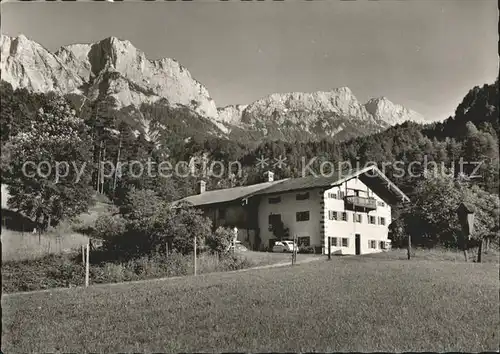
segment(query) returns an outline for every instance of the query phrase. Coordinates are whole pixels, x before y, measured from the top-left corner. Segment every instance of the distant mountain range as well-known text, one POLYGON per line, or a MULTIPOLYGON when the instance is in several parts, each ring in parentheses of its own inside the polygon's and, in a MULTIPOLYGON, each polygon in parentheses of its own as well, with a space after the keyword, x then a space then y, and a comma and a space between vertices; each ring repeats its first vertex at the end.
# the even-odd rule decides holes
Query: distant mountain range
POLYGON ((424 118, 416 112, 390 101, 386 97, 374 98, 363 104, 358 101, 349 88, 343 87, 328 91, 310 92, 275 93, 246 105, 234 105, 218 108, 205 87, 193 78, 187 69, 174 59, 150 60, 128 41, 110 37, 96 43, 67 45, 52 53, 39 44, 21 35, 15 38, 1 35, 1 78, 15 88, 24 88, 36 92, 54 91, 65 95, 70 93, 85 96, 91 100, 107 97, 113 98, 117 109, 125 109, 136 121, 137 129, 153 138, 163 131, 172 131, 178 125, 190 126, 191 130, 185 129, 187 135, 195 129, 200 134, 207 134, 245 141, 259 141, 263 139, 294 141, 308 141, 327 137, 338 140, 374 133, 408 120, 425 123, 424 118), (150 109, 159 107, 161 114, 169 115, 168 119, 153 116, 150 109), (174 118, 182 121, 173 122, 174 118))

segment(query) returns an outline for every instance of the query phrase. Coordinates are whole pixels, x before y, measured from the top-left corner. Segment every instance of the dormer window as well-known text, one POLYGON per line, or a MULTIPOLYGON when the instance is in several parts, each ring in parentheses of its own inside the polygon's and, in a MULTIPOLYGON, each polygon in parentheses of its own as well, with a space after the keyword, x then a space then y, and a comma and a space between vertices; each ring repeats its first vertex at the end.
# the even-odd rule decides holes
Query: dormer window
POLYGON ((281 202, 281 197, 279 196, 277 197, 272 197, 268 199, 269 204, 277 204, 281 202))
POLYGON ((305 200, 309 199, 310 195, 309 196, 309 192, 304 192, 306 193, 302 193, 296 194, 296 200, 305 200))

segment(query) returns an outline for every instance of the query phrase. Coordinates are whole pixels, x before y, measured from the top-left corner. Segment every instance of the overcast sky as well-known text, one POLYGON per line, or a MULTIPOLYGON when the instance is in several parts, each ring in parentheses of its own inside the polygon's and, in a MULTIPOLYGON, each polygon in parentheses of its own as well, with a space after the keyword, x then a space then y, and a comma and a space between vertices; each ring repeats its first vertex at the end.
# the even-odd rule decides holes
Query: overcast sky
POLYGON ((51 50, 75 42, 92 42, 111 36, 129 40, 151 59, 170 57, 179 60, 195 78, 206 86, 218 106, 241 103, 246 104, 274 92, 328 90, 347 85, 361 102, 373 97, 386 96, 392 101, 418 111, 430 120, 447 118, 472 86, 494 82, 498 72, 497 2, 493 0, 331 1, 308 2, 295 0, 277 2, 205 1, 188 2, 155 2, 111 3, 89 2, 82 3, 40 2, 2 3, 2 33, 14 36, 22 33, 51 50))

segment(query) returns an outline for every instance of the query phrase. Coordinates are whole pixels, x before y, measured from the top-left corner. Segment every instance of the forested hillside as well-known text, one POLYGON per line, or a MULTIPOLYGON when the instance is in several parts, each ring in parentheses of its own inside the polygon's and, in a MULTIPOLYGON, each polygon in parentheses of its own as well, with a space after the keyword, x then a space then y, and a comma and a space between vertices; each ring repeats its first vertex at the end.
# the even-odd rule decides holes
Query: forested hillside
MULTIPOLYGON (((341 142, 328 140, 294 143, 279 141, 262 141, 258 146, 217 136, 213 122, 182 106, 174 108, 159 101, 153 104, 144 104, 137 109, 124 108, 116 111, 110 99, 89 100, 74 94, 61 98, 53 94, 31 93, 24 89, 13 90, 10 84, 1 82, 2 182, 14 186, 12 192, 20 194, 15 206, 34 214, 50 214, 72 201, 67 198, 72 188, 81 190, 78 195, 88 195, 88 190, 94 190, 107 195, 119 205, 132 188, 155 190, 164 200, 174 200, 193 193, 196 180, 203 177, 208 181, 208 189, 255 183, 261 181, 264 170, 256 167, 256 158, 267 157, 277 178, 300 177, 304 173, 304 162, 312 161, 311 170, 318 171, 322 162, 327 161, 336 167, 340 161, 350 161, 353 166, 374 162, 404 191, 419 205, 434 196, 422 195, 431 183, 448 185, 449 181, 462 200, 469 191, 477 198, 491 198, 493 205, 498 202, 499 163, 498 80, 495 83, 473 88, 456 109, 455 115, 442 122, 425 125, 409 122, 394 126, 382 132, 341 142), (39 180, 31 183, 20 177, 21 167, 19 159, 28 157, 37 162, 42 158, 34 149, 30 157, 19 141, 26 145, 26 135, 34 139, 28 143, 43 149, 56 162, 58 157, 86 159, 88 178, 76 184, 59 185, 39 180), (36 198, 36 188, 59 190, 58 202, 45 211, 34 211, 40 203, 25 199, 36 198), (76 150, 63 153, 58 139, 67 134, 69 128, 76 130, 78 143, 71 146, 76 150), (424 161, 444 167, 450 178, 430 178, 425 172, 424 161), (158 164, 166 160, 171 166, 180 166, 180 172, 167 178, 158 177, 158 164), (203 176, 195 158, 208 162, 219 161, 211 175, 203 176), (138 173, 131 167, 133 160, 152 165, 152 173, 138 173), (118 162, 130 166, 113 174, 111 164, 116 166, 118 162), (242 170, 227 171, 227 167, 236 161, 241 163, 242 170), (285 165, 273 167, 274 158, 285 159, 285 165), (47 123, 59 125, 58 129, 47 128, 47 123), (80 119, 83 127, 75 126, 75 119, 80 119), (99 161, 109 161, 101 170, 99 161), (104 178, 98 179, 99 173, 104 173, 104 178), (141 121, 149 123, 138 126, 141 121), (463 169, 459 169, 461 158, 463 169), (226 166, 223 172, 219 166, 226 166)), ((498 230, 497 207, 493 206, 490 215, 492 225, 491 232, 498 230)), ((80 205, 75 212, 86 206, 80 205)), ((85 197, 80 202, 86 204, 85 197)))

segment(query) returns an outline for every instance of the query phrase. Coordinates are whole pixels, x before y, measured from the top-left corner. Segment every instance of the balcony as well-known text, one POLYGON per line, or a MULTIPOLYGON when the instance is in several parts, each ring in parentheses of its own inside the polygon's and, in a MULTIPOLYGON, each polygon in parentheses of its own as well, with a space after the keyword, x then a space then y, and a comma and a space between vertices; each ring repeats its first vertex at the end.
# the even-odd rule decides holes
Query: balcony
POLYGON ((365 211, 376 210, 377 208, 377 204, 376 199, 357 196, 347 196, 344 198, 345 204, 345 208, 348 210, 361 210, 365 211))

